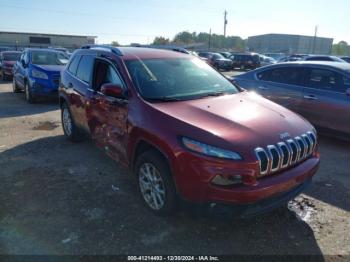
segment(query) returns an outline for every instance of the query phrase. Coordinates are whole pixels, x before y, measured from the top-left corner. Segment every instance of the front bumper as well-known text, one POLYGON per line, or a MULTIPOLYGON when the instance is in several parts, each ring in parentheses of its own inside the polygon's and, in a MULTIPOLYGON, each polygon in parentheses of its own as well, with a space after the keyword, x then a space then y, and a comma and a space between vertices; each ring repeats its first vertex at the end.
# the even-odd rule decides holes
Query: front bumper
POLYGON ((221 203, 241 205, 253 204, 285 193, 301 185, 306 181, 311 180, 318 170, 320 161, 317 154, 295 166, 276 174, 257 179, 256 177, 255 164, 239 163, 228 163, 224 161, 212 161, 208 159, 204 160, 202 157, 188 154, 184 154, 179 157, 180 162, 178 162, 175 174, 175 179, 178 190, 180 194, 184 199, 197 203, 221 203), (211 183, 212 179, 218 174, 241 175, 243 183, 228 187, 217 186, 211 183))
POLYGON ((4 75, 12 77, 13 75, 13 69, 9 67, 3 67, 2 70, 2 72, 4 75))
POLYGON ((50 80, 32 79, 30 81, 30 87, 33 95, 38 96, 36 97, 54 98, 58 98, 58 85, 53 84, 50 80))
POLYGON ((210 213, 215 216, 234 217, 246 218, 251 217, 269 212, 279 207, 287 204, 291 200, 295 198, 309 187, 313 179, 310 178, 286 192, 279 194, 275 196, 252 204, 238 205, 231 205, 219 203, 214 203, 215 205, 210 207, 209 210, 210 213))

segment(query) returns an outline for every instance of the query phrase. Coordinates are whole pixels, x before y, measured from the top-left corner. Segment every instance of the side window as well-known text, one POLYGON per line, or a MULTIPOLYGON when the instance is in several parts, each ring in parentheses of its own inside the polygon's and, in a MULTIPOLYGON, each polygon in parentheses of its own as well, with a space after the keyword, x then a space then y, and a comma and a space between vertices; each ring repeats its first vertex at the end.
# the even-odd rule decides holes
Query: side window
POLYGON ((276 69, 264 71, 258 74, 257 76, 259 80, 285 84, 296 85, 300 85, 303 79, 303 69, 301 68, 278 68, 276 69))
POLYGON ((25 64, 28 64, 29 62, 29 54, 30 53, 26 52, 24 54, 23 60, 24 59, 25 64))
POLYGON ((270 78, 272 70, 265 70, 267 71, 260 72, 257 74, 257 78, 260 80, 265 81, 271 81, 271 76, 270 78))
POLYGON ((310 72, 306 82, 308 87, 326 90, 331 91, 341 92, 345 92, 345 84, 342 76, 334 71, 322 69, 312 69, 310 72))
POLYGON ((94 72, 94 82, 93 86, 95 90, 99 91, 100 90, 102 85, 107 83, 116 84, 123 86, 123 83, 119 75, 113 66, 107 62, 102 60, 96 60, 96 62, 94 72))
POLYGON ((94 56, 90 55, 84 55, 86 56, 82 56, 77 71, 77 77, 84 82, 88 84, 92 83, 91 82, 92 71, 94 63, 94 56))
POLYGON ((77 55, 78 56, 74 56, 72 61, 71 61, 69 65, 68 70, 71 74, 75 76, 76 75, 78 66, 81 56, 77 55))

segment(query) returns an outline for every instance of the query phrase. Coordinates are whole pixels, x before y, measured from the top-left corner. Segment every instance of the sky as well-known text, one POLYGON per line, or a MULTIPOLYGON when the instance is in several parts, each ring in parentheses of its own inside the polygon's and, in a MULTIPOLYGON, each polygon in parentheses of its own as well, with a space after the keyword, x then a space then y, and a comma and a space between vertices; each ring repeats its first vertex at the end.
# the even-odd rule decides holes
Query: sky
POLYGON ((0 31, 88 35, 97 36, 97 42, 101 44, 116 41, 122 44, 139 43, 144 44, 151 43, 156 36, 162 36, 172 39, 176 33, 183 31, 197 32, 207 32, 211 29, 214 34, 223 34, 224 12, 226 9, 228 13, 227 35, 241 36, 243 38, 254 35, 270 33, 279 33, 309 35, 314 35, 315 26, 318 25, 318 36, 334 38, 334 42, 345 41, 350 42, 350 20, 347 15, 350 8, 350 0, 214 0, 97 0, 0 0, 1 19, 0 31))

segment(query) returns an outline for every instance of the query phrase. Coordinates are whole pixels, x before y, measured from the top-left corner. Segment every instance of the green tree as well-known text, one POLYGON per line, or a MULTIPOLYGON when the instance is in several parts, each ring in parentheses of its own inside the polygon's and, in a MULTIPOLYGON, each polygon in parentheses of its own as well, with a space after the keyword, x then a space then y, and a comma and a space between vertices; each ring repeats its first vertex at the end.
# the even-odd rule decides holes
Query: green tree
POLYGON ((111 45, 117 47, 121 45, 116 41, 112 41, 111 45))
POLYGON ((178 44, 186 44, 195 43, 196 41, 196 34, 195 32, 191 33, 187 31, 184 31, 177 34, 174 39, 174 42, 178 44))
POLYGON ((349 47, 348 43, 344 41, 340 41, 338 44, 334 44, 332 48, 332 54, 335 55, 348 55, 349 53, 349 47))
POLYGON ((161 37, 156 37, 153 42, 153 45, 166 45, 170 43, 170 40, 167 38, 160 36, 161 37))

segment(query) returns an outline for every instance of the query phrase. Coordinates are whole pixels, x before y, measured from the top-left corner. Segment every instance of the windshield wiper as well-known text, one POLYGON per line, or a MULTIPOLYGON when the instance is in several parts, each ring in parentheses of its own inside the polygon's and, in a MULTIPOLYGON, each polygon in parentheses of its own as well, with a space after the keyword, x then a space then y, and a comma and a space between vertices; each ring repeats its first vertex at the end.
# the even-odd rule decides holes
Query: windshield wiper
POLYGON ((233 94, 227 91, 219 91, 221 92, 216 92, 204 94, 197 97, 196 98, 198 99, 208 97, 214 97, 224 95, 231 94, 233 94))
POLYGON ((183 101, 182 99, 169 97, 160 97, 158 98, 145 98, 145 99, 150 101, 153 102, 170 102, 183 101))

